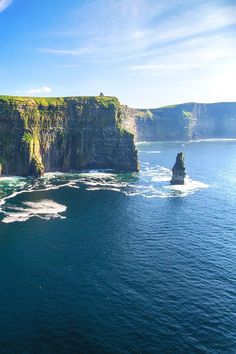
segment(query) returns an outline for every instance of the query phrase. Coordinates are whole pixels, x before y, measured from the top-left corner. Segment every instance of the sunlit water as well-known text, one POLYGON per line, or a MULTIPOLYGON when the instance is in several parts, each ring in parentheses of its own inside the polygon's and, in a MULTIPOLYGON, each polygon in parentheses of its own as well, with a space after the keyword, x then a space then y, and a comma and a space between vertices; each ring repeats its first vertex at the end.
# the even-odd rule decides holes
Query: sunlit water
POLYGON ((236 141, 201 141, 189 143, 143 143, 138 145, 142 171, 134 174, 115 174, 111 171, 93 171, 76 174, 49 173, 43 178, 36 180, 17 177, 0 179, 0 266, 1 270, 0 315, 0 353, 236 353, 236 141), (188 179, 185 186, 170 186, 171 170, 176 154, 181 151, 185 151, 188 179))

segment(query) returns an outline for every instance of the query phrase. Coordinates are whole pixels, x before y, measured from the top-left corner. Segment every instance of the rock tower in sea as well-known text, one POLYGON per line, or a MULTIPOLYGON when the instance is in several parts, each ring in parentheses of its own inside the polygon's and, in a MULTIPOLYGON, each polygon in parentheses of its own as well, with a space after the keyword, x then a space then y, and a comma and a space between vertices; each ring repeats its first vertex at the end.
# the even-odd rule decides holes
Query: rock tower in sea
POLYGON ((172 178, 170 182, 171 184, 178 185, 184 185, 185 183, 186 174, 184 162, 184 156, 183 152, 181 152, 177 154, 176 161, 172 169, 172 178))

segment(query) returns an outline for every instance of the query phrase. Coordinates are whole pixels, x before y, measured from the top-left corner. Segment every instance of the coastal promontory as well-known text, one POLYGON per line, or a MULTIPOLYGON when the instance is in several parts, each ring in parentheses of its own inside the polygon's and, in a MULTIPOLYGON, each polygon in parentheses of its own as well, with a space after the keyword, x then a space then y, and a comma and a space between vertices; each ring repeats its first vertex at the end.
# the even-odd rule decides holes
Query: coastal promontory
POLYGON ((119 171, 138 171, 138 166, 137 152, 135 147, 133 134, 127 131, 123 124, 124 114, 117 98, 105 96, 99 97, 35 98, 25 97, 0 96, 0 172, 5 175, 34 176, 41 176, 44 172, 59 171, 65 172, 86 169, 111 169, 119 171))
POLYGON ((167 106, 155 109, 137 109, 129 112, 130 120, 129 125, 135 133, 136 139, 138 141, 186 141, 200 139, 209 139, 236 138, 236 102, 217 103, 206 104, 198 103, 190 103, 167 106))

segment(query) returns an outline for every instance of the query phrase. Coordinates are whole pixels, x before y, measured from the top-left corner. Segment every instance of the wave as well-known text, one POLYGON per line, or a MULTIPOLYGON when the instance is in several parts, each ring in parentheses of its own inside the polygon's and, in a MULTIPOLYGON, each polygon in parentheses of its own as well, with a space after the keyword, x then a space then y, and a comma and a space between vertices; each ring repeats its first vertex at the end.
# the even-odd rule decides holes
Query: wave
POLYGON ((157 144, 168 144, 177 143, 186 144, 184 143, 189 142, 189 140, 155 140, 151 141, 140 141, 135 143, 136 146, 142 146, 157 144))
POLYGON ((236 138, 210 138, 208 139, 199 139, 191 140, 187 143, 194 143, 209 142, 235 142, 236 140, 236 138))
POLYGON ((37 217, 42 219, 49 220, 53 218, 66 218, 60 214, 65 212, 67 208, 66 206, 55 202, 51 200, 42 200, 38 202, 26 202, 22 203, 22 207, 13 206, 9 206, 6 210, 3 211, 4 217, 2 221, 3 223, 7 223, 20 222, 26 221, 33 217, 37 217))
POLYGON ((191 194, 200 189, 204 189, 209 188, 209 185, 205 183, 198 181, 191 180, 188 176, 184 185, 173 185, 165 186, 164 188, 172 191, 181 193, 182 195, 183 196, 187 196, 185 195, 191 194))
MULTIPOLYGON (((200 139, 182 140, 164 140, 148 141, 144 141, 136 142, 135 145, 138 146, 146 145, 159 144, 163 144, 168 143, 168 144, 172 143, 183 144, 195 143, 208 142, 232 142, 236 141, 236 138, 198 138, 200 139)), ((144 152, 146 151, 141 151, 144 152)))
POLYGON ((30 202, 23 202, 20 206, 16 206, 12 202, 17 196, 26 193, 44 192, 50 190, 57 190, 63 188, 72 188, 84 190, 91 192, 107 191, 121 193, 128 197, 155 198, 164 198, 183 197, 210 186, 199 181, 194 181, 188 178, 186 184, 182 186, 170 185, 169 182, 171 178, 171 170, 165 167, 158 165, 151 165, 145 162, 139 174, 116 174, 110 171, 94 171, 78 173, 62 173, 58 172, 52 173, 46 173, 44 177, 35 180, 26 178, 12 177, 9 179, 0 180, 0 192, 5 193, 0 202, 0 211, 4 216, 2 222, 7 223, 19 221, 25 221, 33 217, 37 217, 48 220, 54 218, 63 218, 60 214, 64 212, 67 207, 50 200, 42 200, 34 203, 30 202))

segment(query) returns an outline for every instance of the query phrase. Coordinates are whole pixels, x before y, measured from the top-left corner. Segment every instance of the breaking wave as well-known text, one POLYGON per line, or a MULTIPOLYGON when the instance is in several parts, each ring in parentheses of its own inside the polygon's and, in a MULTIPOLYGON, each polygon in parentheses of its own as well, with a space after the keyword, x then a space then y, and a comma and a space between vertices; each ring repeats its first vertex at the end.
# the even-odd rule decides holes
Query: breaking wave
POLYGON ((208 143, 213 142, 235 142, 236 140, 236 138, 210 138, 208 139, 200 139, 190 140, 189 143, 195 143, 210 142, 208 143))
POLYGON ((187 178, 186 181, 187 182, 183 185, 173 185, 165 186, 164 188, 168 189, 174 192, 178 192, 182 194, 182 196, 187 196, 185 195, 191 194, 198 190, 203 189, 205 189, 209 187, 209 185, 201 182, 192 180, 189 178, 187 178))
POLYGON ((152 151, 142 151, 142 153, 153 154, 159 154, 162 152, 159 150, 154 150, 152 151))
POLYGON ((4 215, 2 222, 4 223, 21 222, 26 221, 33 217, 37 217, 42 219, 49 220, 53 218, 66 218, 59 214, 66 212, 67 207, 61 204, 59 204, 51 200, 42 200, 38 202, 23 202, 21 207, 8 205, 6 209, 2 211, 4 215))
POLYGON ((197 191, 210 187, 206 184, 198 181, 194 181, 188 178, 186 184, 182 186, 171 186, 169 182, 171 178, 171 170, 162 166, 144 163, 139 173, 124 173, 116 174, 111 171, 92 171, 80 173, 47 173, 44 177, 37 179, 14 177, 9 178, 5 177, 0 179, 0 211, 3 215, 2 222, 7 223, 25 221, 33 217, 36 217, 48 220, 54 218, 65 218, 60 214, 65 212, 67 208, 65 205, 59 204, 54 201, 42 199, 37 202, 24 202, 16 206, 13 202, 18 195, 26 193, 42 192, 50 190, 57 190, 61 188, 73 188, 83 190, 90 192, 103 191, 110 191, 120 193, 129 197, 158 198, 163 198, 184 197, 197 191))
MULTIPOLYGON (((171 140, 153 141, 139 141, 134 144, 137 146, 151 146, 156 143, 160 144, 158 145, 175 144, 188 144, 192 143, 217 142, 235 142, 236 140, 236 138, 199 138, 201 139, 183 140, 171 140)), ((143 150, 142 152, 144 152, 143 150)))

